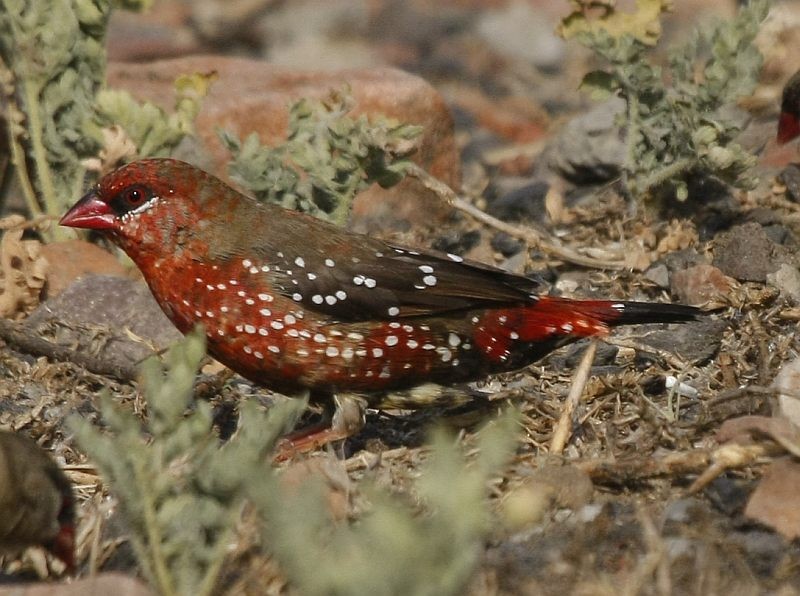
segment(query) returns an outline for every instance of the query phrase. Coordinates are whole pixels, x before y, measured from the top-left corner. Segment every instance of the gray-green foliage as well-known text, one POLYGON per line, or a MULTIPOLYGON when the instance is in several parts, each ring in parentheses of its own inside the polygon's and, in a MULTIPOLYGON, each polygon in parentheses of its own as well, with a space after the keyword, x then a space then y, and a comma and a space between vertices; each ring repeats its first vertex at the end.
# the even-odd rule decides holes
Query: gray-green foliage
MULTIPOLYGON (((0 0, 0 89, 13 165, 30 215, 60 215, 82 192, 86 175, 85 160, 96 157, 104 142, 102 127, 117 123, 132 130, 127 133, 137 142, 138 155, 163 154, 176 145, 187 131, 188 114, 193 119, 197 106, 186 105, 192 98, 190 86, 199 81, 190 78, 183 97, 179 94, 179 116, 168 116, 152 105, 139 106, 125 93, 103 91, 106 64, 105 35, 111 11, 116 7, 139 10, 151 5, 151 0, 0 0)), ((51 233, 58 236, 64 229, 54 228, 51 233)))
POLYGON ((207 402, 194 402, 192 391, 194 379, 204 351, 204 336, 196 331, 168 352, 166 369, 154 358, 147 361, 142 368, 142 389, 147 405, 147 422, 115 404, 109 395, 102 397, 102 413, 110 433, 103 433, 86 420, 76 418, 72 422, 79 443, 99 468, 119 501, 130 531, 138 561, 153 587, 162 595, 207 595, 213 593, 244 495, 245 484, 251 477, 271 475, 270 454, 278 438, 294 421, 304 405, 301 400, 276 406, 266 415, 251 403, 241 407, 241 427, 235 436, 222 447, 212 430, 212 410, 207 402))
POLYGON ((376 487, 365 489, 372 507, 362 518, 351 524, 333 522, 328 516, 319 484, 310 483, 307 489, 286 495, 271 477, 253 479, 251 497, 265 518, 264 540, 293 584, 306 596, 365 594, 417 596, 461 594, 477 566, 490 521, 486 495, 488 480, 500 473, 514 449, 516 417, 509 413, 482 431, 475 460, 468 463, 451 438, 441 431, 435 435, 430 456, 414 486, 422 508, 376 487))
POLYGON ((640 198, 657 191, 671 189, 679 199, 686 199, 688 192, 687 181, 690 176, 713 177, 740 188, 752 188, 756 182, 750 171, 757 160, 734 140, 739 132, 742 119, 731 109, 737 99, 753 91, 763 59, 753 41, 768 10, 767 1, 756 0, 741 8, 735 19, 696 29, 687 42, 670 50, 668 74, 648 60, 649 46, 629 32, 614 36, 601 26, 581 31, 574 35, 580 42, 597 53, 609 63, 609 69, 588 73, 582 86, 596 98, 618 93, 626 102, 627 155, 623 167, 623 180, 629 194, 640 198))
POLYGON ((255 132, 242 141, 230 132, 220 131, 220 138, 233 155, 229 170, 232 178, 254 193, 256 199, 272 202, 342 224, 346 223, 354 196, 374 182, 388 188, 403 179, 409 162, 407 158, 415 148, 414 140, 421 132, 421 127, 403 124, 384 118, 377 118, 370 122, 364 115, 354 118, 348 115, 353 106, 351 98, 336 92, 326 101, 302 99, 290 107, 287 141, 275 147, 263 146, 255 132))
POLYGON ((96 153, 99 147, 97 141, 84 133, 84 124, 91 116, 94 97, 103 81, 105 66, 104 35, 113 2, 100 0, 0 0, 0 53, 4 101, 12 148, 12 158, 18 170, 25 168, 27 159, 34 163, 35 171, 26 173, 26 200, 32 215, 39 215, 43 212, 57 213, 63 205, 64 197, 76 197, 82 188, 84 171, 79 161, 96 153))

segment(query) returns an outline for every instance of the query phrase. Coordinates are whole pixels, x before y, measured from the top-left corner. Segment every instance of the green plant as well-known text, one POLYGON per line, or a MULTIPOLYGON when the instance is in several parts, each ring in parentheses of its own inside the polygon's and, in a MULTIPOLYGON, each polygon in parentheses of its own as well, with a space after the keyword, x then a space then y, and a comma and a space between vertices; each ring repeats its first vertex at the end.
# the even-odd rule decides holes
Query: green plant
POLYGON ((239 518, 247 481, 253 476, 271 477, 271 453, 278 438, 291 426, 305 405, 302 400, 293 400, 276 405, 267 415, 252 403, 242 404, 240 429, 232 439, 222 446, 212 431, 212 407, 206 402, 193 400, 193 381, 204 352, 204 335, 195 331, 168 352, 166 369, 154 358, 145 362, 142 369, 142 389, 147 405, 147 420, 143 422, 131 412, 121 409, 107 393, 101 398, 102 413, 111 434, 103 433, 86 420, 77 417, 71 421, 79 443, 96 464, 117 497, 130 530, 131 541, 141 568, 153 587, 163 596, 190 594, 202 596, 214 593, 234 525, 239 518))
POLYGON ((271 477, 254 478, 250 488, 251 498, 264 516, 264 540, 293 584, 306 596, 365 594, 415 596, 461 594, 476 569, 490 525, 490 511, 486 502, 487 481, 498 474, 514 450, 517 419, 513 412, 508 412, 481 431, 475 458, 468 463, 452 439, 443 430, 435 433, 430 456, 414 484, 419 503, 413 504, 401 495, 392 495, 368 483, 364 491, 371 504, 370 510, 353 523, 336 523, 328 516, 319 483, 311 483, 289 493, 271 477))
MULTIPOLYGON (((104 40, 112 8, 145 9, 153 0, 0 0, 0 95, 12 164, 30 215, 37 218, 43 215, 58 216, 81 194, 87 178, 87 166, 109 140, 108 127, 121 124, 136 144, 137 155, 163 154, 175 146, 190 129, 187 123, 194 118, 197 103, 205 90, 202 79, 192 78, 179 82, 177 116, 169 116, 151 104, 139 106, 125 92, 104 91, 106 59, 104 40)), ((60 237, 68 232, 55 226, 46 233, 51 237, 60 237)))
POLYGON ((669 67, 666 74, 647 57, 660 34, 659 17, 670 6, 666 0, 637 0, 635 13, 618 12, 608 0, 573 0, 574 11, 561 22, 560 33, 566 38, 573 37, 608 63, 608 69, 587 73, 581 86, 597 99, 615 94, 623 98, 627 105, 624 121, 627 139, 627 149, 622 170, 623 187, 627 194, 640 199, 666 191, 683 201, 688 195, 688 181, 694 177, 712 177, 740 188, 752 188, 756 182, 750 171, 757 160, 735 141, 741 123, 731 109, 736 100, 754 90, 763 59, 753 41, 769 9, 766 0, 755 0, 741 8, 735 19, 696 29, 687 42, 669 51, 669 67), (589 17, 591 11, 599 11, 599 16, 589 17))
POLYGON ((344 93, 335 92, 325 101, 301 99, 290 107, 287 141, 275 147, 263 147, 256 132, 251 134, 242 142, 230 132, 220 131, 219 136, 233 156, 229 168, 232 178, 254 193, 256 199, 278 203, 287 208, 299 210, 342 225, 347 221, 353 199, 357 193, 375 182, 387 188, 402 180, 410 163, 407 158, 415 149, 414 140, 420 135, 421 127, 402 124, 381 117, 371 122, 364 116, 354 118, 348 115, 353 106, 353 99, 344 93))

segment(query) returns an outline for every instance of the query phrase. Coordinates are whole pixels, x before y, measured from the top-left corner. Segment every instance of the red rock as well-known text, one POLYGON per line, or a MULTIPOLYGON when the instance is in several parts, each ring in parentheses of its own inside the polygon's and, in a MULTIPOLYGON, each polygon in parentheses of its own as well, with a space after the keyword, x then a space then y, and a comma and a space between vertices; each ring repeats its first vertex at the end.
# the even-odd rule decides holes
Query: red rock
MULTIPOLYGON (((200 152, 207 157, 207 163, 195 162, 227 180, 226 164, 230 157, 217 137, 217 128, 224 128, 243 138, 255 130, 264 144, 276 144, 285 139, 288 121, 288 108, 292 102, 303 97, 324 98, 333 90, 349 85, 356 102, 355 114, 384 115, 406 123, 423 125, 424 131, 415 159, 426 170, 452 187, 458 187, 460 178, 452 117, 443 99, 433 87, 419 77, 392 68, 362 69, 334 72, 301 72, 280 68, 261 61, 217 56, 194 56, 145 64, 111 63, 108 70, 109 86, 129 90, 138 100, 148 100, 170 111, 174 103, 173 81, 180 74, 216 71, 218 76, 202 105, 196 124, 200 152)), ((386 213, 397 221, 410 220, 413 225, 434 224, 450 211, 416 180, 407 180, 392 189, 370 188, 359 196, 354 207, 354 219, 361 221, 362 228, 377 215, 380 221, 386 213)))
POLYGON ((42 245, 41 251, 49 263, 46 291, 49 298, 56 296, 74 281, 88 274, 113 275, 123 277, 128 276, 128 270, 112 254, 96 245, 91 243, 79 240, 70 240, 42 245))
POLYGON ((700 264, 673 273, 671 277, 672 291, 682 303, 697 305, 721 298, 731 289, 732 280, 721 272, 718 268, 708 264, 700 264))

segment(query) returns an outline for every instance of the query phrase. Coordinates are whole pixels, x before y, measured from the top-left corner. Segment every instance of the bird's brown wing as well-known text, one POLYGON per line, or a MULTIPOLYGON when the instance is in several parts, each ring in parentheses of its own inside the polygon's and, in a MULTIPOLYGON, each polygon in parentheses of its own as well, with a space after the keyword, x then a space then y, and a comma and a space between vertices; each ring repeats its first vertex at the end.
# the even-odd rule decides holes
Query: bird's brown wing
MULTIPOLYGON (((254 260, 267 264, 266 281, 276 290, 306 307, 343 320, 387 319, 449 313, 477 308, 501 307, 535 301, 536 295, 544 290, 544 285, 540 280, 511 274, 500 269, 473 262, 465 262, 458 256, 391 245, 369 237, 348 232, 310 217, 284 213, 280 228, 271 228, 268 248, 251 236, 248 254, 257 256, 254 260)), ((260 283, 255 275, 252 283, 260 283)))

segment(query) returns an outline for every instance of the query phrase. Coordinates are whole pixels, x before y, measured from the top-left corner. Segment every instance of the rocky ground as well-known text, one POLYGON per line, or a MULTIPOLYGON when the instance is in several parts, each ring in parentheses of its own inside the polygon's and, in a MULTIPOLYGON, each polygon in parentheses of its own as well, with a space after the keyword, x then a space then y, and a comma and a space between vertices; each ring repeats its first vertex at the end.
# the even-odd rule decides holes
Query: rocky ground
MULTIPOLYGON (((198 117, 196 138, 180 147, 179 156, 225 177, 227 155, 215 137, 220 124, 241 135, 257 129, 265 142, 282 138, 289 100, 305 96, 322 97, 346 79, 362 113, 381 113, 425 126, 417 161, 464 197, 454 207, 413 179, 387 192, 371 189, 358 199, 352 227, 405 243, 438 248, 515 271, 541 275, 556 293, 573 296, 673 301, 704 306, 710 313, 697 322, 679 326, 638 326, 600 341, 589 378, 572 413, 564 408, 587 342, 568 347, 525 370, 485 382, 488 404, 455 412, 369 413, 366 429, 336 452, 318 456, 347 474, 352 491, 366 475, 403 487, 425 453, 425 432, 436 420, 464 430, 462 441, 469 446, 480 423, 506 402, 522 409, 522 441, 511 467, 492 487, 492 503, 505 521, 490 537, 470 594, 792 594, 800 592, 800 430, 797 322, 800 318, 800 170, 795 146, 775 147, 774 136, 781 85, 800 65, 792 48, 800 35, 800 2, 777 2, 759 43, 767 57, 760 87, 746 103, 753 115, 744 138, 759 155, 759 186, 749 193, 709 187, 686 204, 631 205, 615 187, 624 148, 614 118, 620 107, 615 101, 595 105, 575 89, 591 61, 584 51, 551 33, 567 2, 357 0, 272 2, 163 0, 148 15, 116 14, 109 37, 109 82, 170 109, 173 79, 180 73, 216 70, 218 78, 198 117), (568 439, 562 446, 554 442, 554 430, 563 418, 568 439)), ((131 382, 137 361, 178 337, 137 277, 100 248, 77 244, 42 248, 50 268, 38 270, 39 257, 9 236, 2 250, 18 250, 30 291, 29 314, 13 329, 0 324, 0 425, 32 435, 64 462, 79 495, 79 576, 98 570, 134 573, 134 563, 114 503, 91 464, 76 449, 63 421, 73 412, 97 418, 97 394, 105 388, 138 411, 142 403, 131 382)), ((242 558, 234 562, 227 593, 278 593, 288 589, 269 563, 242 558)), ((733 13, 736 2, 679 1, 665 25, 666 41, 677 39, 699 20, 733 13)), ((237 378, 211 394, 223 434, 241 396, 267 393, 237 378)), ((31 554, 4 564, 11 580, 49 575, 43 559, 31 554)), ((82 588, 51 585, 29 588, 60 593, 82 588)))

